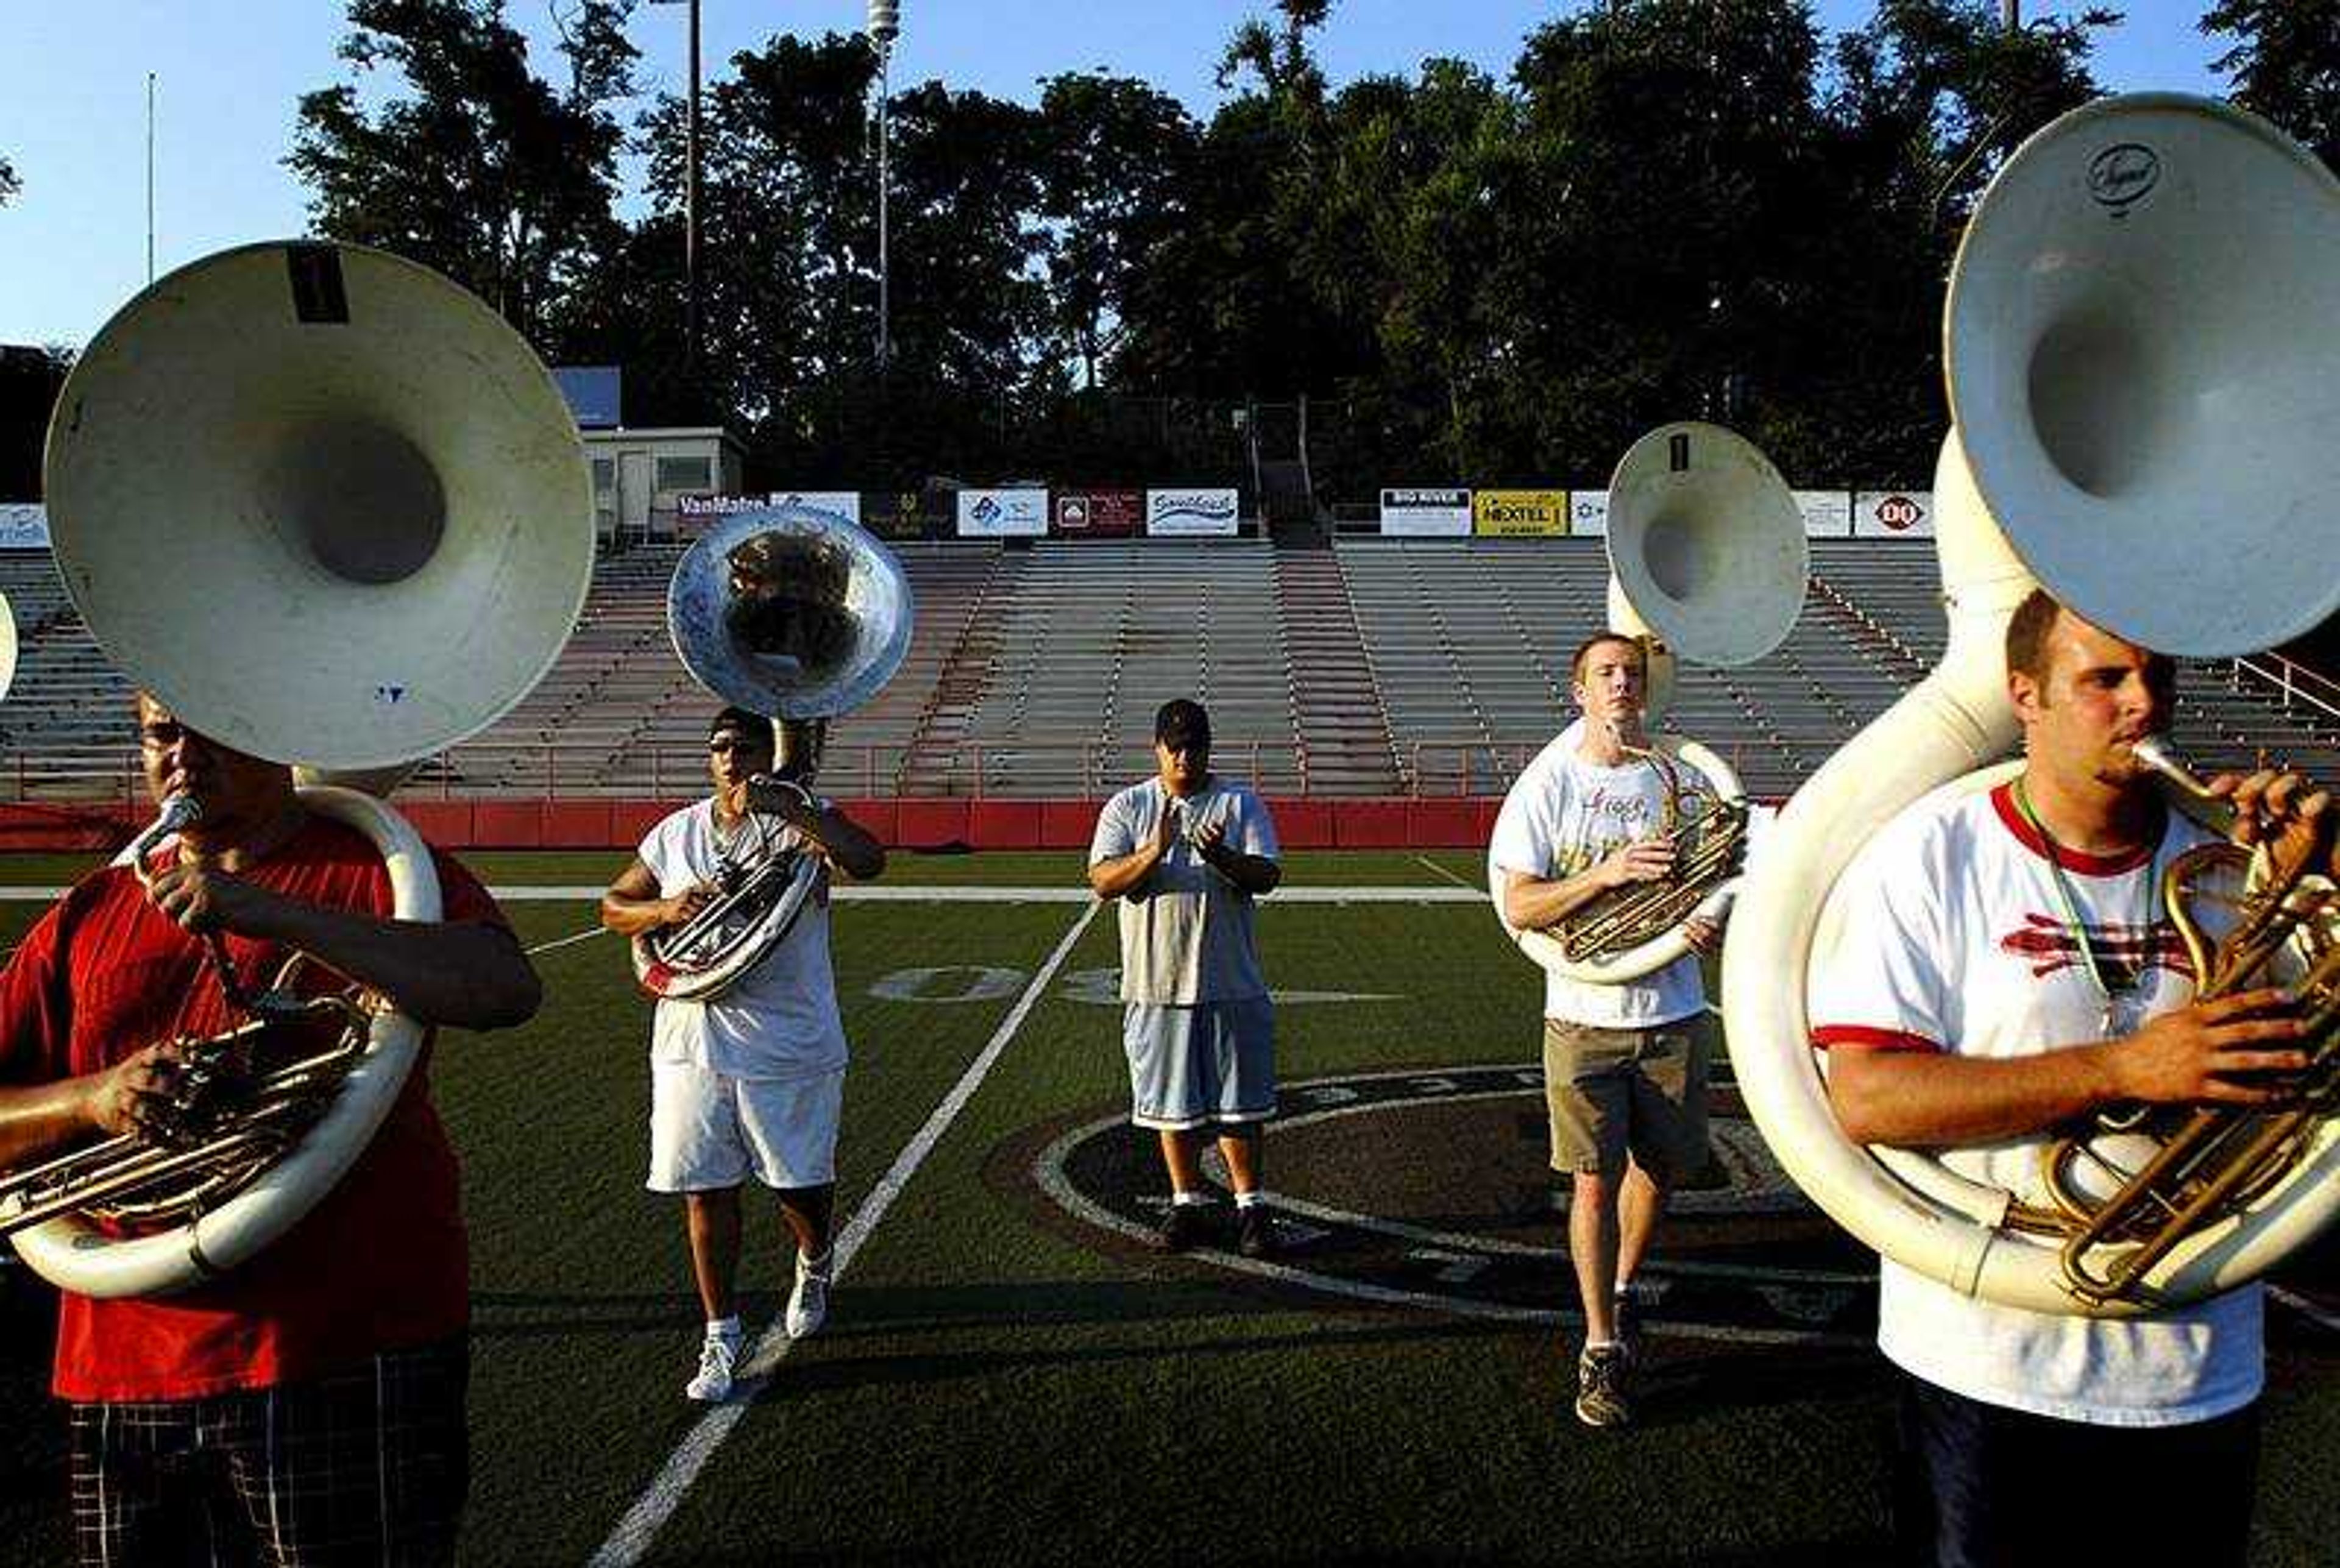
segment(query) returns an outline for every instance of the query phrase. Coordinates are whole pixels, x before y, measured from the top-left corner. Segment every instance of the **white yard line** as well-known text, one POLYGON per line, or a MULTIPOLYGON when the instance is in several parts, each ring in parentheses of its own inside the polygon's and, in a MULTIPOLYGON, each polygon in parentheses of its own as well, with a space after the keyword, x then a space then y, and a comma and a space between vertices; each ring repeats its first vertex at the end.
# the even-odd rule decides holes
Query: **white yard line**
MULTIPOLYGON (((670 1455, 663 1469, 589 1561, 589 1568, 626 1568, 642 1558, 709 1460, 769 1385, 766 1380, 793 1345, 778 1321, 768 1327, 744 1361, 749 1374, 732 1402, 709 1408, 670 1455)), ((1083 895, 1087 906, 1026 988, 989 1041, 851 1217, 834 1243, 833 1279, 841 1280, 865 1242, 982 1083, 1101 908, 1101 902, 1083 895)))
POLYGON ((1475 887, 1466 879, 1424 856, 1419 854, 1413 858, 1420 864, 1433 873, 1456 886, 1469 889, 1475 896, 1482 895, 1482 890, 1475 887))
POLYGON ((597 926, 578 932, 572 935, 541 943, 525 949, 526 955, 530 956, 580 943, 606 933, 604 928, 597 926))
POLYGON ((2277 1303, 2296 1312, 2327 1331, 2340 1332, 2340 1315, 2293 1291, 2280 1286, 2269 1285, 2266 1290, 2268 1297, 2277 1303))

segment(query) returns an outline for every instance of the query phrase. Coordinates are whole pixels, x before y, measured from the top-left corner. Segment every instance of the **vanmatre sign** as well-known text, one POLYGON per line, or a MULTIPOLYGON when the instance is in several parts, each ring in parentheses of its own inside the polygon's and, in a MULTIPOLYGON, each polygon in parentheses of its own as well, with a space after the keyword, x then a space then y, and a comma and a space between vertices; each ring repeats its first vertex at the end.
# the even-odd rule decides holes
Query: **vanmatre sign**
POLYGON ((1480 490, 1472 492, 1473 531, 1478 535, 1561 535, 1568 532, 1569 492, 1560 490, 1480 490))

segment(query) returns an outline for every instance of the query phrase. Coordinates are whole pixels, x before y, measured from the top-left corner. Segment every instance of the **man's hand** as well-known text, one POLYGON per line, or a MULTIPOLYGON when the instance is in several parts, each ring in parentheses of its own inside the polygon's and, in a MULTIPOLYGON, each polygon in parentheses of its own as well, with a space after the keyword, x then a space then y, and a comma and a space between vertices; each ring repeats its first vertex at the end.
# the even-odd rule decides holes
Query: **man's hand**
POLYGON ((2329 791, 2311 789, 2301 774, 2263 769, 2246 776, 2222 774, 2209 782, 2210 793, 2226 799, 2236 812, 2231 836, 2237 844, 2266 847, 2275 880, 2280 884, 2303 872, 2340 873, 2340 859, 2333 853, 2333 814, 2329 791))
POLYGON ((1150 850, 1153 862, 1157 863, 1165 858, 1178 839, 1182 815, 1175 804, 1165 801, 1154 835, 1147 847, 1150 850))
POLYGON ((195 934, 216 930, 245 935, 264 935, 267 918, 280 904, 279 897, 224 871, 198 863, 178 863, 156 875, 148 888, 149 900, 184 929, 195 934))
POLYGON ((710 882, 700 882, 659 901, 660 924, 666 927, 678 927, 685 925, 697 917, 720 892, 719 887, 710 882))
POLYGON ((1661 879, 1671 873, 1675 856, 1672 840, 1663 838, 1652 838, 1624 846, 1599 862, 1594 870, 1603 886, 1611 888, 1661 879))
POLYGON ((2281 989, 2259 989, 2190 1005, 2154 1017, 2133 1035, 2108 1043, 2108 1058, 2117 1098, 2152 1103, 2221 1102, 2249 1105, 2278 1103, 2292 1092, 2283 1078, 2256 1076, 2297 1073, 2308 1065, 2307 1052, 2293 1045, 2305 1033, 2292 997, 2281 989))
POLYGON ((1713 954, 1721 948, 1723 933, 1721 925, 1717 921, 1702 916, 1693 915, 1682 923, 1684 938, 1691 950, 1702 956, 1713 954))
POLYGON ((158 1136, 169 1136, 178 1126, 174 1099, 192 1042, 175 1038, 150 1046, 124 1059, 99 1076, 89 1104, 90 1119, 108 1136, 139 1133, 158 1136))

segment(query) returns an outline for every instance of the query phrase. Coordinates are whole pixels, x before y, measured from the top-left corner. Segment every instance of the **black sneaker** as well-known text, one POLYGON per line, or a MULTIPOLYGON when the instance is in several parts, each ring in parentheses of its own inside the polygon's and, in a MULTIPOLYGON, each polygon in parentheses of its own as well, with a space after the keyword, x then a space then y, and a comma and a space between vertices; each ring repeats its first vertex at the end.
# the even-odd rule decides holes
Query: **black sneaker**
POLYGON ((1278 1250, 1273 1220, 1264 1202, 1238 1208, 1238 1250, 1244 1256, 1255 1259, 1272 1257, 1278 1250))
POLYGON ((1208 1237, 1208 1206, 1198 1204, 1174 1204, 1166 1209, 1155 1242, 1162 1251, 1182 1252, 1205 1243, 1208 1237))
POLYGON ((1574 1406, 1578 1418, 1589 1426, 1607 1428, 1629 1424, 1631 1413, 1627 1385, 1629 1370, 1626 1357, 1621 1346, 1613 1345, 1587 1348, 1581 1354, 1578 1369, 1580 1385, 1574 1406))

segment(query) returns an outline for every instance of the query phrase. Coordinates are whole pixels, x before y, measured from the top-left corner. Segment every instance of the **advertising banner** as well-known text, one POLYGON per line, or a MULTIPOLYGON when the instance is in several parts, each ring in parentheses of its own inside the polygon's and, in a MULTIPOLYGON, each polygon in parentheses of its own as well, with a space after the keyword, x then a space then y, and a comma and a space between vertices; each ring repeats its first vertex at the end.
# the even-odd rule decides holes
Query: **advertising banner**
POLYGON ((1854 506, 1854 534, 1863 537, 1929 538, 1934 536, 1933 498, 1931 491, 1858 491, 1854 506))
POLYGON ((39 503, 0 503, 0 551, 45 551, 51 548, 45 506, 39 503))
POLYGON ((769 504, 797 505, 836 514, 858 525, 861 521, 861 499, 858 491, 773 491, 768 498, 769 504))
POLYGON ((1570 492, 1569 531, 1572 535, 1601 537, 1606 536, 1609 498, 1607 491, 1577 490, 1570 492))
POLYGON ((1127 537, 1142 531, 1145 521, 1145 496, 1136 490, 1104 490, 1055 493, 1052 504, 1052 531, 1069 537, 1127 537))
POLYGON ((1235 536, 1238 531, 1238 497, 1234 488, 1193 488, 1184 489, 1149 490, 1145 492, 1145 531, 1149 537, 1235 536))
POLYGON ((1491 536, 1558 536, 1569 532, 1569 492, 1559 490, 1482 490, 1475 492, 1472 501, 1473 530, 1477 534, 1491 536))
POLYGON ((881 539, 900 541, 946 537, 950 533, 949 521, 930 507, 925 493, 914 491, 863 492, 858 497, 861 525, 881 539))
POLYGON ((1472 527, 1472 492, 1466 488, 1384 489, 1381 491, 1381 531, 1386 536, 1411 537, 1469 537, 1472 527))
POLYGON ((1850 493, 1839 491, 1811 491, 1799 490, 1792 492, 1803 518, 1807 537, 1844 537, 1852 533, 1852 506, 1850 493))
POLYGON ((956 521, 960 538, 1045 537, 1048 521, 1047 490, 1036 488, 990 490, 962 490, 957 492, 956 521))

